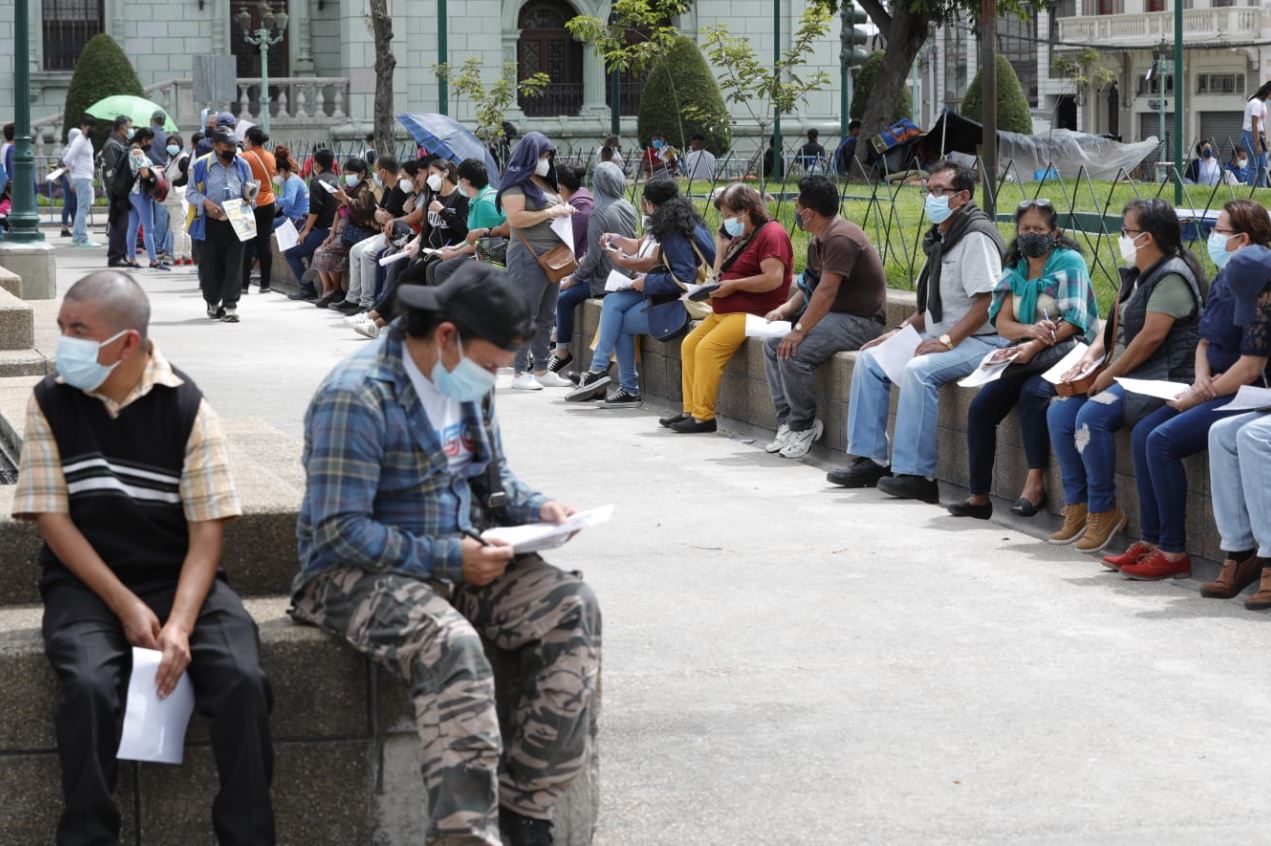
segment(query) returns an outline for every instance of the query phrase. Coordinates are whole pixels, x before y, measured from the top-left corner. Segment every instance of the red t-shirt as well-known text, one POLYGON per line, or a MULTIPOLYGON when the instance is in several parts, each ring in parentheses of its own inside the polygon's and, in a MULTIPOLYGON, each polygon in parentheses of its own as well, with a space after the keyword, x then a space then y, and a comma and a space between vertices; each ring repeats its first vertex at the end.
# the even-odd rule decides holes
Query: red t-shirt
POLYGON ((777 221, 771 220, 756 232, 742 252, 720 276, 721 281, 758 276, 764 272, 760 262, 766 259, 776 258, 784 265, 782 283, 771 291, 760 293, 745 291, 710 300, 714 312, 721 314, 742 312, 762 316, 780 306, 787 300, 792 277, 793 251, 790 237, 777 221))

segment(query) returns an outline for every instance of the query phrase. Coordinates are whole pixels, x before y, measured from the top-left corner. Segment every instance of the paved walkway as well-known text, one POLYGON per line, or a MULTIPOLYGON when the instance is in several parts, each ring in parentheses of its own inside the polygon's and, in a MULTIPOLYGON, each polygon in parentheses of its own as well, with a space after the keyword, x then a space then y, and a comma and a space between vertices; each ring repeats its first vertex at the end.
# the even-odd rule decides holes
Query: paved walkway
MULTIPOLYGON (((767 456, 757 446, 724 436, 674 436, 655 426, 660 409, 616 412, 567 405, 558 391, 524 394, 500 390, 499 401, 511 463, 522 476, 577 506, 617 503, 615 522, 585 534, 552 557, 562 567, 583 569, 601 597, 605 614, 602 846, 719 844, 1140 844, 1271 843, 1263 792, 1271 776, 1260 733, 1271 721, 1271 625, 1238 604, 1198 598, 1194 582, 1141 585, 1109 574, 1092 560, 1000 525, 955 521, 933 506, 889 502, 876 493, 827 489, 822 469, 767 456)), ((224 415, 257 415, 298 437, 307 396, 332 364, 364 343, 319 311, 276 295, 246 297, 237 327, 207 322, 191 274, 140 274, 154 304, 154 335, 177 364, 190 372, 224 415)), ((96 261, 95 251, 60 253, 61 289, 96 261)))

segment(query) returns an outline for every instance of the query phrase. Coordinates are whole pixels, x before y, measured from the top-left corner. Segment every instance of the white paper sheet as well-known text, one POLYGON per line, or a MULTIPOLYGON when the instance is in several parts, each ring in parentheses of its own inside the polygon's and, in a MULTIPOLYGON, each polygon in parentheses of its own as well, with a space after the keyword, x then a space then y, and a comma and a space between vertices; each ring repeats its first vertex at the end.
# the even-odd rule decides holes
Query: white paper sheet
POLYGON ((387 266, 402 260, 408 258, 408 254, 404 250, 400 250, 392 254, 381 257, 378 261, 379 266, 387 266))
POLYGON ((239 120, 234 129, 234 132, 236 140, 241 143, 245 138, 245 132, 256 124, 244 119, 243 120, 239 120))
POLYGON ((335 186, 329 183, 324 180, 319 179, 318 182, 325 191, 330 194, 336 194, 339 189, 335 186))
POLYGON ((792 332, 792 324, 788 321, 768 321, 762 317, 748 313, 745 317, 745 336, 765 339, 776 338, 783 338, 792 332))
POLYGON ((978 387, 1000 379, 1013 360, 1019 353, 1019 349, 1009 350, 995 349, 987 354, 973 372, 958 382, 959 386, 966 387, 978 387), (1004 352, 1010 353, 1010 357, 1000 361, 994 361, 994 358, 1004 352))
POLYGON ((222 207, 239 240, 244 242, 254 239, 257 233, 253 210, 240 199, 236 198, 223 201, 222 207))
POLYGON ((884 371, 892 383, 897 385, 901 383, 906 364, 912 359, 917 348, 922 342, 921 336, 911 325, 907 325, 893 336, 881 344, 868 350, 884 371))
MULTIPOLYGON (((1043 374, 1043 379, 1053 384, 1060 384, 1063 380, 1063 375, 1076 366, 1089 349, 1088 345, 1081 343, 1077 343, 1072 350, 1050 369, 1043 374)), ((1092 368, 1098 366, 1096 361, 1092 368)))
POLYGON ((293 248, 299 244, 299 234, 293 223, 290 219, 286 219, 279 227, 274 230, 280 252, 285 252, 293 248))
POLYGON ((133 664, 127 692, 126 710, 117 759, 174 764, 182 764, 184 738, 194 707, 194 694, 188 674, 183 673, 171 695, 166 699, 160 700, 157 693, 156 676, 162 657, 159 651, 132 647, 133 664))
POLYGON ((1271 388, 1265 388, 1247 385, 1240 387, 1237 393, 1230 402, 1223 406, 1216 408, 1217 411, 1257 411, 1271 408, 1271 388))
POLYGON ((1151 380, 1116 377, 1115 381, 1121 385, 1127 392, 1143 395, 1165 400, 1172 400, 1176 398, 1188 389, 1191 385, 1161 380, 1151 380))
POLYGON ((56 182, 65 173, 66 169, 64 166, 51 172, 44 178, 51 183, 56 182))
POLYGON ((519 526, 501 527, 490 529, 481 534, 484 540, 498 540, 512 545, 517 555, 556 548, 564 545, 575 532, 606 522, 612 518, 614 505, 605 505, 591 510, 577 513, 561 524, 538 523, 519 526))
POLYGON ((571 252, 576 254, 574 243, 572 220, 572 216, 561 217, 553 218, 550 225, 552 230, 569 248, 571 252))
POLYGON ((605 289, 606 292, 614 292, 631 289, 634 280, 615 269, 611 270, 606 280, 605 289))

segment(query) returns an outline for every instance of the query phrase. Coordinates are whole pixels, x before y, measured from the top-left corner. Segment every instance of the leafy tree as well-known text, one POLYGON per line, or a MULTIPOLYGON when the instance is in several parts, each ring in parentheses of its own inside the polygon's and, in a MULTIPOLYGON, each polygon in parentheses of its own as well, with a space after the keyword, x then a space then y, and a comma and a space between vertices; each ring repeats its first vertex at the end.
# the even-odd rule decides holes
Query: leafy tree
MULTIPOLYGON (((999 54, 996 58, 997 110, 997 130, 1028 134, 1032 134, 1033 126, 1028 103, 1017 75, 1008 59, 999 54)), ((983 121, 983 98, 981 86, 982 70, 975 77, 965 94, 962 111, 965 116, 977 121, 983 121)))
POLYGON ((648 70, 669 51, 679 36, 679 31, 671 22, 690 8, 690 0, 614 0, 608 21, 594 16, 578 16, 567 22, 566 27, 575 38, 592 45, 605 60, 608 71, 639 73, 648 70))
POLYGON ((395 150, 395 139, 393 96, 393 81, 397 61, 392 49, 393 33, 392 20, 387 0, 370 0, 367 24, 374 39, 376 54, 374 65, 375 79, 375 89, 373 111, 374 146, 377 151, 390 152, 395 150))
POLYGON ((663 132, 682 148, 686 149, 690 138, 697 133, 703 136, 706 148, 716 155, 722 155, 731 145, 730 118, 717 83, 697 45, 687 36, 678 36, 662 59, 655 63, 646 80, 639 110, 637 135, 641 146, 647 146, 654 131, 663 132))
POLYGON ((475 134, 482 140, 488 143, 501 140, 505 134, 503 123, 504 115, 512 103, 516 92, 526 96, 540 96, 550 83, 550 76, 543 72, 536 73, 520 81, 516 81, 517 66, 514 62, 504 63, 501 77, 487 87, 482 77, 482 65, 479 57, 469 56, 457 72, 446 65, 437 65, 434 69, 439 76, 448 80, 457 96, 465 95, 474 103, 474 113, 477 124, 475 134))
MULTIPOLYGON (((871 53, 862 65, 855 71, 850 117, 854 119, 862 119, 873 92, 878 76, 881 72, 884 59, 884 51, 879 50, 871 53)), ((889 125, 902 117, 906 117, 912 114, 912 98, 909 86, 902 86, 899 97, 895 99, 893 109, 887 114, 886 121, 889 125)))
MULTIPOLYGON (((102 33, 93 37, 86 45, 77 62, 64 105, 62 142, 66 143, 70 128, 75 128, 88 107, 109 96, 120 95, 145 96, 144 91, 126 54, 109 35, 102 33)), ((104 121, 99 121, 93 133, 94 147, 100 150, 112 128, 104 121)))

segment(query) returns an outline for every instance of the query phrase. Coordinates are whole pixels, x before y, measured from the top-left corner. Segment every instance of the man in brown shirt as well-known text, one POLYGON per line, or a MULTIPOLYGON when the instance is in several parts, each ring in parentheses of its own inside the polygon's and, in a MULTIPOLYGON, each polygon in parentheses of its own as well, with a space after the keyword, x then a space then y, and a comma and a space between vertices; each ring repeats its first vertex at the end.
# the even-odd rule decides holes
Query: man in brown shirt
POLYGON ((765 316, 770 320, 796 320, 793 331, 783 339, 770 339, 765 346, 766 374, 779 425, 777 436, 765 449, 791 459, 803 458, 823 433, 823 422, 816 418, 814 369, 840 351, 855 350, 881 334, 885 323, 886 281, 881 259, 860 227, 838 216, 840 198, 836 186, 826 177, 817 175, 801 179, 795 207, 795 224, 811 234, 805 270, 786 303, 765 316))

